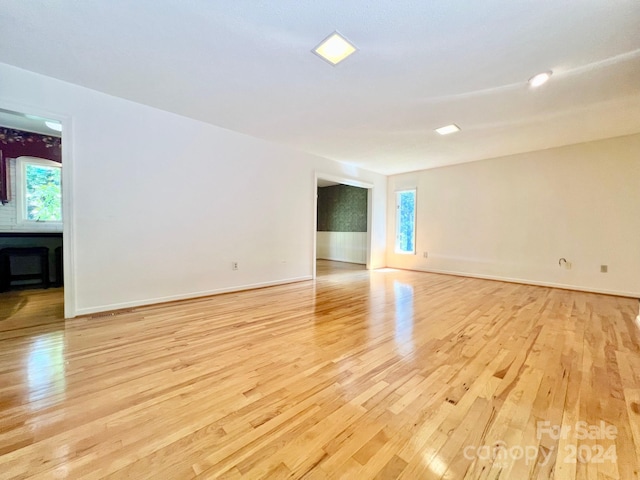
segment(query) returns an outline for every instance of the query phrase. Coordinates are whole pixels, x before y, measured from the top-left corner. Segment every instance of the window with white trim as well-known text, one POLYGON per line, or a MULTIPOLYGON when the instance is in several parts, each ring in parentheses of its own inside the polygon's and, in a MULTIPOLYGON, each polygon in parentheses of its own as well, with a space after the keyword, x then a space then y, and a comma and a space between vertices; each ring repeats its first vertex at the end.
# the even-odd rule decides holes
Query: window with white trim
POLYGON ((19 223, 41 222, 53 225, 62 223, 62 192, 61 163, 33 157, 19 157, 16 161, 16 195, 17 219, 19 223))
POLYGON ((396 233, 395 252, 403 254, 415 254, 416 198, 416 190, 404 190, 396 192, 396 233))

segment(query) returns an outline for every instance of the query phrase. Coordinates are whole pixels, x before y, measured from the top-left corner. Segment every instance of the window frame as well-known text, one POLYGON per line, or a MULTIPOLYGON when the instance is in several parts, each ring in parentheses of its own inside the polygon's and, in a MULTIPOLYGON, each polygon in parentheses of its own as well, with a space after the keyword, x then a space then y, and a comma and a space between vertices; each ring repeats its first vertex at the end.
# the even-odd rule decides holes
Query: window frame
MULTIPOLYGON (((32 220, 27 218, 26 183, 26 169, 28 165, 34 165, 44 167, 63 169, 61 163, 46 159, 37 157, 21 156, 16 159, 16 223, 22 225, 45 225, 54 227, 56 226, 61 228, 63 224, 62 213, 62 206, 60 213, 61 221, 45 220, 32 220)), ((60 190, 62 195, 62 171, 60 171, 60 190)))
POLYGON ((396 254, 407 255, 416 255, 416 236, 417 214, 417 188, 411 189, 395 190, 395 241, 394 250, 396 254), (400 250, 400 231, 401 227, 400 208, 400 196, 405 193, 412 193, 414 197, 413 222, 412 237, 413 251, 400 250))

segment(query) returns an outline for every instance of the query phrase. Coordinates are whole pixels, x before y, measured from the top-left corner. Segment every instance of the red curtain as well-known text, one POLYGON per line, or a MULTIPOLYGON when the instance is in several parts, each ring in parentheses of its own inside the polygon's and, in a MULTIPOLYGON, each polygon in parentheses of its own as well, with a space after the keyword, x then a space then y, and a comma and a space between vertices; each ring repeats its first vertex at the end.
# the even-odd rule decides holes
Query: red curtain
POLYGON ((2 149, 0 152, 0 203, 5 204, 9 202, 8 193, 8 166, 6 161, 3 157, 2 149))

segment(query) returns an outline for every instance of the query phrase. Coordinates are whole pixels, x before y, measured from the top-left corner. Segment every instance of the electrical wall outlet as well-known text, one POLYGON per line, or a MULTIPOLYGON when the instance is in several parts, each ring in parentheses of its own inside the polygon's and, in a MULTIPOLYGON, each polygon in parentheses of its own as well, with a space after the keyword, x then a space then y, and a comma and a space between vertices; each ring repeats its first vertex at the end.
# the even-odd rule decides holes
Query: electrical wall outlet
POLYGON ((426 258, 428 258, 428 252, 426 251, 423 252, 423 257, 426 258))
POLYGON ((238 270, 238 262, 234 262, 236 261, 232 262, 232 270, 238 270))
POLYGON ((608 273, 608 265, 601 265, 600 268, 600 272, 603 273, 608 273))
POLYGON ((571 270, 572 266, 572 263, 568 261, 565 263, 565 267, 567 270, 571 270))

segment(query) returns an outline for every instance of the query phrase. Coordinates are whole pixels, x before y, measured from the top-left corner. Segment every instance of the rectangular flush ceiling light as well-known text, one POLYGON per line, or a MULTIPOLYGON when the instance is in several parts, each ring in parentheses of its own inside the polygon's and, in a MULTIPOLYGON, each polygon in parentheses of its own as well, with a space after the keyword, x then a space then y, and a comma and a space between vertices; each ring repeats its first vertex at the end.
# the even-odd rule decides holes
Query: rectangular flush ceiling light
POLYGON ((333 65, 336 65, 355 52, 357 48, 336 31, 323 40, 320 44, 313 49, 313 52, 320 57, 333 65))
POLYGON ((460 129, 457 125, 453 124, 435 129, 435 131, 441 135, 445 135, 453 133, 460 131, 460 129))

